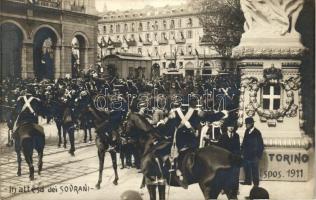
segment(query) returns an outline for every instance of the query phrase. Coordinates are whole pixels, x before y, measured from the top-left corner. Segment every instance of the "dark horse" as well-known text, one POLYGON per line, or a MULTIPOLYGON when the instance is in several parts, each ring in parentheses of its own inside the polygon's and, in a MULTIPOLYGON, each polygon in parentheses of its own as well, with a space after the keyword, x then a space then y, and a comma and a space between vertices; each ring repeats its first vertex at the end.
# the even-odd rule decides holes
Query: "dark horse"
POLYGON ((111 112, 105 111, 101 111, 97 109, 92 105, 91 104, 87 106, 87 108, 86 112, 90 112, 92 115, 94 119, 93 120, 95 128, 96 136, 96 145, 98 150, 99 166, 99 177, 96 186, 97 189, 100 189, 100 185, 102 181, 102 176, 104 165, 104 161, 106 150, 110 153, 112 161, 112 165, 114 170, 115 176, 115 178, 113 182, 114 185, 117 185, 119 179, 117 171, 117 160, 115 147, 117 144, 119 137, 118 139, 119 136, 117 128, 113 129, 113 125, 111 122, 111 116, 112 118, 111 112))
MULTIPOLYGON (((229 175, 229 168, 234 165, 240 166, 242 161, 240 157, 222 148, 212 145, 207 147, 196 150, 188 150, 178 157, 179 161, 181 163, 179 167, 188 181, 189 184, 199 183, 201 189, 206 200, 207 199, 216 199, 223 188, 229 199, 231 198, 228 185, 229 185, 228 181, 225 177, 229 175)), ((140 143, 143 144, 144 152, 142 159, 142 166, 141 166, 144 176, 149 177, 154 175, 159 176, 163 176, 167 181, 170 186, 180 186, 177 175, 176 177, 174 171, 169 173, 170 164, 164 165, 160 163, 162 159, 159 155, 158 151, 170 147, 171 142, 158 137, 158 144, 157 141, 157 130, 152 127, 145 118, 138 114, 130 113, 127 118, 127 126, 126 131, 137 130, 143 134, 141 137, 147 141, 140 143), (160 166, 169 166, 169 169, 164 169, 160 166)))
POLYGON ((34 180, 33 152, 34 148, 38 153, 38 174, 40 174, 42 170, 43 162, 42 163, 43 156, 43 152, 45 145, 45 136, 44 131, 42 127, 38 125, 38 115, 43 116, 42 110, 42 104, 40 100, 32 97, 27 94, 27 95, 18 98, 16 109, 13 114, 15 121, 15 126, 18 128, 14 129, 13 137, 15 141, 15 150, 17 154, 18 170, 16 175, 21 176, 21 151, 23 152, 24 156, 29 168, 29 176, 31 181, 34 180))
POLYGON ((17 154, 18 170, 16 175, 21 176, 21 149, 24 155, 24 156, 29 168, 29 172, 30 174, 29 176, 31 181, 34 180, 34 175, 33 156, 33 152, 34 148, 37 151, 38 155, 38 175, 40 175, 42 170, 43 163, 42 158, 43 160, 43 152, 45 145, 45 136, 42 129, 39 125, 31 123, 26 123, 19 126, 19 127, 14 134, 15 140, 15 150, 17 154))

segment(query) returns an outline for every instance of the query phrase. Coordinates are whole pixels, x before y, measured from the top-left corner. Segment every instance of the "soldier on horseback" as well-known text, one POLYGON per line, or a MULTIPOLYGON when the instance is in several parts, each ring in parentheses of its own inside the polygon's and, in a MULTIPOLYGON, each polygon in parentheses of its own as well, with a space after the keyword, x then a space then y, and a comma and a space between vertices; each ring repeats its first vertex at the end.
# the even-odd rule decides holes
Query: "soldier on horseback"
POLYGON ((21 151, 22 149, 26 161, 29 167, 30 173, 30 179, 33 180, 34 178, 34 171, 32 155, 34 147, 37 150, 39 158, 38 165, 38 173, 40 174, 42 167, 42 163, 43 151, 45 144, 45 136, 43 128, 38 124, 38 116, 41 115, 43 116, 43 107, 41 101, 26 90, 21 93, 21 96, 17 99, 17 103, 15 113, 15 122, 13 128, 13 136, 15 140, 15 150, 17 154, 18 168, 17 176, 21 176, 21 151))
POLYGON ((190 151, 195 151, 199 146, 199 134, 201 127, 201 121, 210 121, 210 122, 219 120, 219 119, 227 117, 228 115, 227 111, 224 111, 216 113, 210 112, 212 113, 205 112, 198 108, 198 100, 196 97, 192 97, 189 101, 189 105, 184 114, 181 105, 182 102, 177 99, 176 98, 174 104, 175 108, 171 109, 167 120, 164 120, 164 123, 172 123, 171 127, 174 127, 174 133, 172 145, 170 153, 171 164, 175 166, 176 174, 179 178, 178 182, 182 187, 187 188, 188 186, 188 180, 182 175, 181 164, 186 153, 190 151))
POLYGON ((38 116, 41 112, 42 115, 42 106, 41 101, 40 99, 35 97, 30 93, 26 90, 21 92, 21 96, 18 97, 17 101, 16 110, 17 116, 14 124, 13 131, 14 133, 22 124, 31 123, 39 125, 38 124, 38 116))

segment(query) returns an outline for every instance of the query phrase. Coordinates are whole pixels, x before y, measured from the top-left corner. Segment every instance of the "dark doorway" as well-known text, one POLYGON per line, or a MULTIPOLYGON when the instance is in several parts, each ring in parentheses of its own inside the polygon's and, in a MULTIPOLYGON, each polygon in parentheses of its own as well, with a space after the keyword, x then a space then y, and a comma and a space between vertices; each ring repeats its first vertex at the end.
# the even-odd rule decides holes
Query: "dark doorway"
POLYGON ((86 43, 84 37, 80 35, 76 35, 73 39, 72 42, 72 53, 71 57, 72 71, 72 75, 73 77, 77 77, 79 72, 80 71, 84 69, 86 64, 85 55, 86 57, 86 43))
POLYGON ((21 77, 21 64, 22 52, 23 34, 19 27, 12 23, 5 23, 1 25, 0 26, 0 52, 1 78, 2 80, 6 78, 13 77, 18 78, 16 77, 21 77))
POLYGON ((152 66, 152 78, 154 78, 155 79, 160 77, 160 65, 156 63, 155 62, 152 66))
POLYGON ((33 45, 33 54, 34 68, 35 76, 38 80, 49 79, 53 79, 54 77, 55 61, 55 49, 57 41, 57 37, 55 33, 49 28, 44 27, 44 28, 39 29, 35 35, 33 45))
POLYGON ((194 75, 194 70, 185 70, 185 76, 189 76, 193 77, 194 75))

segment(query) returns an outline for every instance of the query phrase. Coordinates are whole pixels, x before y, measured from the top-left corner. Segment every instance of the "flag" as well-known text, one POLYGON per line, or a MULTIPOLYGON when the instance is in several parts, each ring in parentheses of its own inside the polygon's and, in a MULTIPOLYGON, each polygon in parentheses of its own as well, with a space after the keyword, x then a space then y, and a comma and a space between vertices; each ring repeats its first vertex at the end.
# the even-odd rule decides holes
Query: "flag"
POLYGON ((184 38, 183 32, 180 32, 181 38, 182 41, 184 38))
POLYGON ((196 48, 195 51, 195 52, 198 57, 199 55, 199 54, 196 48))
POLYGON ((183 57, 184 53, 182 48, 180 51, 180 55, 182 55, 183 57))
POLYGON ((113 42, 112 41, 110 36, 108 39, 108 44, 111 45, 112 45, 113 42))
POLYGON ((105 47, 106 46, 106 42, 104 37, 101 38, 101 43, 102 47, 105 47))
POLYGON ((143 43, 141 42, 143 42, 141 36, 139 34, 139 42, 143 43))
POLYGON ((123 37, 123 41, 125 41, 127 43, 128 42, 124 34, 123 37))

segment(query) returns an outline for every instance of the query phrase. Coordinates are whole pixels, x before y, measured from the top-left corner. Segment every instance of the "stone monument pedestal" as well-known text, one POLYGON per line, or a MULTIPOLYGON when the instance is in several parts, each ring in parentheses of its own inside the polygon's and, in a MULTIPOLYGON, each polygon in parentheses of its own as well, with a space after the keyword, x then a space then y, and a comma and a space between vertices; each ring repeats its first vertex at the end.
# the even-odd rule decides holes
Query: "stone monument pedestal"
POLYGON ((244 26, 245 32, 242 36, 240 44, 233 49, 233 56, 237 61, 237 66, 240 70, 241 77, 240 98, 238 120, 239 127, 238 131, 242 139, 245 131, 244 119, 250 116, 254 118, 255 122, 255 127, 261 131, 264 140, 265 150, 263 157, 260 164, 260 174, 262 180, 268 180, 307 181, 309 176, 310 164, 314 160, 309 149, 311 145, 312 141, 305 133, 303 129, 304 123, 302 105, 300 68, 305 68, 301 64, 301 59, 304 55, 306 48, 302 45, 300 35, 295 29, 296 20, 303 5, 303 0, 286 0, 278 2, 273 0, 268 0, 257 2, 246 0, 240 0, 241 6, 244 13, 246 21, 244 26), (291 15, 281 16, 281 13, 286 13, 292 10, 291 15), (278 22, 277 18, 283 23, 278 22))

